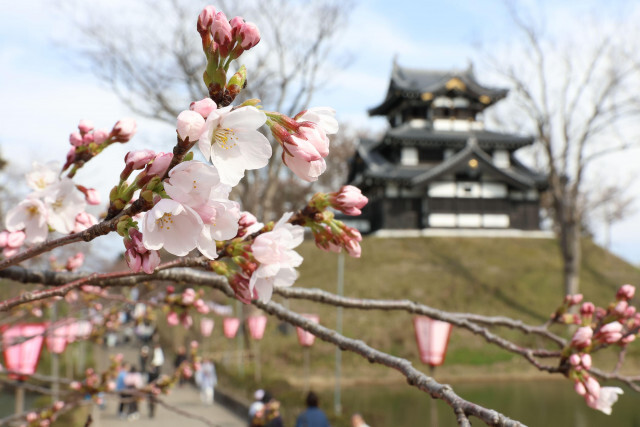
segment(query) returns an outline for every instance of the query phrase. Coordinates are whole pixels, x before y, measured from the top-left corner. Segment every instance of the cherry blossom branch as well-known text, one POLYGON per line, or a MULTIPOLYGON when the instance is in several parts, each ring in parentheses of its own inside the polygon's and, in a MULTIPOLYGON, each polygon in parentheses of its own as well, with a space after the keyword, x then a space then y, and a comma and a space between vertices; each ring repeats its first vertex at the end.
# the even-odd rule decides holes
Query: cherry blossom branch
POLYGON ((108 220, 103 221, 80 232, 67 235, 57 239, 50 240, 34 246, 12 257, 0 261, 0 270, 19 263, 56 248, 81 241, 88 242, 100 236, 108 234, 116 229, 119 219, 124 215, 134 216, 139 213, 147 210, 151 207, 150 203, 140 198, 129 207, 113 218, 108 220))
MULTIPOLYGON (((504 317, 489 317, 456 313, 448 313, 409 301, 380 300, 367 300, 344 297, 340 298, 330 293, 316 289, 276 288, 275 292, 284 297, 297 298, 304 298, 320 302, 351 308, 394 310, 405 310, 412 313, 425 315, 452 323, 482 336, 488 341, 524 357, 539 370, 550 372, 564 372, 562 368, 541 365, 534 357, 560 357, 559 352, 522 348, 489 332, 469 319, 478 320, 487 324, 511 326, 524 332, 531 331, 558 343, 562 340, 549 332, 545 333, 542 328, 530 326, 518 321, 504 317)), ((85 276, 85 280, 92 277, 100 287, 121 286, 134 286, 143 281, 160 280, 179 282, 188 282, 198 286, 207 286, 220 290, 228 296, 233 297, 233 291, 225 279, 212 273, 183 268, 174 268, 178 265, 201 265, 201 258, 185 259, 164 263, 154 275, 138 274, 127 272, 116 274, 85 276)), ((64 283, 70 280, 80 281, 84 279, 79 273, 33 271, 19 267, 12 267, 0 272, 0 276, 23 282, 42 283, 48 285, 64 283)), ((636 383, 640 378, 624 376, 616 373, 606 373, 595 368, 590 371, 601 378, 617 380, 627 384, 635 390, 640 392, 640 386, 636 383)))
MULTIPOLYGON (((535 357, 560 357, 560 351, 554 352, 544 349, 531 349, 520 346, 492 333, 487 329, 456 315, 452 315, 435 309, 408 301, 387 301, 379 304, 374 300, 359 300, 336 296, 324 291, 316 290, 296 289, 292 291, 281 288, 274 289, 284 297, 288 293, 308 296, 315 293, 320 301, 324 299, 332 304, 350 307, 389 309, 403 309, 413 313, 427 315, 434 318, 452 323, 482 337, 488 342, 496 345, 510 352, 520 355, 539 370, 551 373, 563 372, 563 368, 555 366, 541 364, 535 357)), ((128 272, 93 275, 47 291, 40 291, 39 295, 24 294, 19 297, 0 303, 0 312, 12 307, 33 300, 28 298, 47 298, 48 293, 54 292, 65 293, 75 288, 89 283, 85 282, 89 277, 100 286, 133 286, 139 282, 153 279, 179 281, 188 281, 195 284, 216 287, 234 298, 233 293, 226 280, 218 276, 207 273, 183 269, 173 269, 156 272, 152 275, 137 274, 128 272), (209 280, 215 280, 214 284, 209 280)), ((184 263, 196 262, 185 258, 184 263)))
POLYGON ((508 427, 523 426, 520 422, 511 419, 496 411, 488 409, 474 403, 467 401, 456 394, 450 386, 441 384, 413 367, 408 360, 393 356, 373 348, 362 341, 348 338, 331 329, 322 326, 298 314, 293 312, 274 302, 264 303, 257 300, 252 302, 255 306, 272 315, 295 326, 300 327, 321 339, 337 346, 342 350, 348 350, 359 355, 373 363, 378 363, 396 370, 405 376, 409 384, 429 394, 433 399, 441 399, 453 409, 461 426, 470 426, 468 416, 474 416, 485 422, 487 425, 508 427))
MULTIPOLYGON (((415 314, 424 315, 439 320, 445 321, 466 328, 464 321, 494 326, 502 326, 522 331, 526 334, 536 334, 548 339, 562 347, 566 346, 566 340, 549 331, 543 326, 530 326, 521 321, 501 316, 494 317, 465 313, 450 313, 408 300, 387 300, 354 298, 338 296, 334 294, 320 289, 300 288, 274 288, 274 293, 287 298, 303 299, 326 304, 348 308, 387 310, 400 310, 415 314)), ((554 354, 546 357, 555 357, 560 355, 554 354)))
POLYGON ((608 373, 596 368, 592 368, 588 370, 590 373, 603 379, 612 380, 616 380, 624 383, 635 391, 640 392, 640 376, 625 376, 615 372, 608 373))

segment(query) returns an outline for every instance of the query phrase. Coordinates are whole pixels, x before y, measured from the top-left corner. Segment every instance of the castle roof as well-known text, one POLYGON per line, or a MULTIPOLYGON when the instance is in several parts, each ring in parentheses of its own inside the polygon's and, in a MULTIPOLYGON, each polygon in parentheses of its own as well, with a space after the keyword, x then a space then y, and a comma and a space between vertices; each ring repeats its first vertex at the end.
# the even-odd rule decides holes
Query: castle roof
POLYGON ((386 115, 404 99, 413 99, 427 101, 432 99, 441 94, 454 93, 462 94, 475 99, 486 106, 490 105, 506 96, 508 89, 492 88, 481 85, 476 79, 471 65, 465 70, 451 70, 447 71, 414 69, 402 67, 394 61, 388 91, 384 101, 379 105, 368 110, 369 115, 386 115))

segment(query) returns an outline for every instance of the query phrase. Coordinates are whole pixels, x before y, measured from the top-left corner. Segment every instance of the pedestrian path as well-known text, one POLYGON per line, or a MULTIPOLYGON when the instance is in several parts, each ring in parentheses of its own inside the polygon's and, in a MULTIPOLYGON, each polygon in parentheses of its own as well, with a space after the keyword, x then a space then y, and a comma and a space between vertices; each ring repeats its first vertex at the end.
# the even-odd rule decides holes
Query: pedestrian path
MULTIPOLYGON (((212 425, 220 427, 245 427, 248 423, 217 403, 206 405, 200 399, 199 391, 191 385, 187 384, 172 388, 170 394, 158 396, 161 400, 182 413, 174 411, 158 403, 155 410, 155 418, 149 418, 147 400, 139 402, 140 418, 133 420, 121 419, 118 415, 119 398, 114 395, 106 397, 106 408, 101 410, 95 409, 93 413, 95 419, 92 426, 99 427, 120 427, 130 425, 138 427, 180 427, 203 426, 207 425, 200 420, 188 417, 185 413, 205 418, 212 425)), ((103 354, 96 355, 100 365, 107 364, 108 356, 119 353, 123 354, 124 360, 133 362, 138 360, 138 355, 136 347, 123 347, 109 348, 99 347, 95 350, 103 354)), ((166 357, 163 372, 167 373, 171 372, 170 364, 166 357)))
MULTIPOLYGON (((156 407, 154 419, 148 418, 147 402, 140 402, 140 418, 133 421, 119 418, 117 414, 118 402, 116 396, 107 400, 107 404, 105 410, 94 411, 94 414, 99 413, 99 421, 94 424, 98 427, 120 427, 129 425, 139 427, 178 427, 205 426, 206 424, 200 421, 172 411, 159 404, 156 407)), ((205 418, 211 423, 220 427, 245 427, 247 423, 218 404, 208 405, 201 403, 198 391, 191 386, 186 385, 181 388, 174 388, 170 394, 160 397, 166 402, 182 411, 205 418)))

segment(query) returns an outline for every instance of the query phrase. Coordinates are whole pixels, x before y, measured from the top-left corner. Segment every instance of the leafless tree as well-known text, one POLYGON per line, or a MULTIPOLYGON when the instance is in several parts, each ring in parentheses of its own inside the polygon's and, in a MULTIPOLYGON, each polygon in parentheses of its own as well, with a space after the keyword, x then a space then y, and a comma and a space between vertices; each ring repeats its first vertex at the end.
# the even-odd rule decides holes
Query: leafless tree
MULTIPOLYGON (((576 294, 579 289, 579 268, 581 260, 581 232, 586 212, 590 205, 586 200, 596 200, 590 193, 586 180, 591 167, 607 155, 638 146, 638 130, 634 123, 640 116, 639 92, 640 84, 638 33, 627 22, 581 21, 585 31, 578 34, 567 30, 565 36, 555 37, 546 31, 524 12, 511 4, 510 13, 520 38, 501 54, 492 53, 490 62, 493 69, 512 86, 510 107, 516 106, 507 119, 516 118, 520 121, 511 125, 534 134, 537 142, 537 161, 548 175, 548 212, 558 236, 564 267, 564 294, 576 294)), ((609 203, 610 199, 600 201, 609 203)))
MULTIPOLYGON (((93 72, 113 90, 135 113, 175 125, 175 117, 193 101, 206 97, 206 88, 201 78, 207 61, 201 50, 194 18, 203 6, 201 2, 169 0, 137 3, 149 24, 141 27, 138 22, 134 25, 119 13, 96 13, 98 5, 72 0, 65 0, 62 4, 72 17, 81 37, 74 47, 83 53, 93 72)), ((315 94, 328 84, 334 70, 346 67, 350 54, 337 42, 350 14, 351 2, 322 0, 306 3, 293 0, 271 0, 235 2, 221 0, 215 3, 230 16, 239 15, 258 24, 263 39, 245 62, 250 71, 247 88, 243 93, 243 98, 260 98, 265 108, 292 115, 308 107, 315 94), (284 26, 284 13, 287 18, 284 26)), ((291 174, 280 162, 272 162, 266 171, 251 171, 235 190, 245 209, 268 218, 278 214, 274 200, 286 194, 298 195, 309 193, 312 189, 307 185, 290 188, 291 174)), ((279 153, 279 145, 272 140, 274 153, 279 153)), ((333 141, 339 148, 341 141, 333 141)))
POLYGON ((585 226, 591 229, 595 228, 595 223, 602 223, 604 226, 604 246, 609 249, 611 245, 611 229, 614 224, 627 218, 636 211, 634 205, 635 200, 634 196, 629 194, 629 190, 632 189, 632 180, 623 180, 620 182, 608 183, 604 178, 596 177, 595 183, 591 185, 592 190, 589 192, 588 197, 585 201, 585 214, 584 222, 585 226))

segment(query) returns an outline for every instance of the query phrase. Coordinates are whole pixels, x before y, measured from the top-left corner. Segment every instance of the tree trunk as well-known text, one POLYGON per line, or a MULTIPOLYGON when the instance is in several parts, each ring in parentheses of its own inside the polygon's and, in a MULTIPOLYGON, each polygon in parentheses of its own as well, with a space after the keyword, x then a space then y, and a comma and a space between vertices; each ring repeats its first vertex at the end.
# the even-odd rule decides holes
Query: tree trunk
POLYGON ((579 273, 581 261, 581 250, 580 231, 578 225, 574 222, 565 223, 561 228, 561 237, 560 241, 563 260, 563 271, 564 295, 573 295, 579 293, 579 273))

